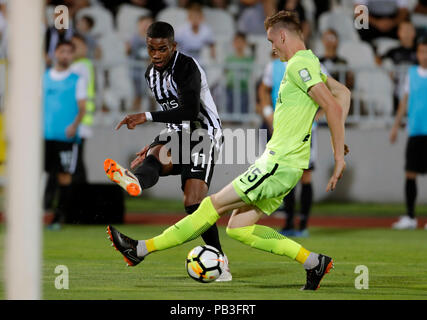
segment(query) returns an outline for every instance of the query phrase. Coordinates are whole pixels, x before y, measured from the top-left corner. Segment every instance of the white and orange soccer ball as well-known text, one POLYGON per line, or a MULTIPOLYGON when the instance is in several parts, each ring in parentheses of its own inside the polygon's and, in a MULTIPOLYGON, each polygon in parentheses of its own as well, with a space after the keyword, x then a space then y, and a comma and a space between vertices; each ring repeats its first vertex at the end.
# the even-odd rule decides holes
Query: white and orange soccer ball
POLYGON ((213 247, 208 245, 204 245, 202 246, 198 246, 192 249, 188 254, 186 261, 186 269, 189 276, 195 280, 204 283, 208 283, 216 280, 222 273, 224 269, 224 256, 220 252, 220 251, 213 247))

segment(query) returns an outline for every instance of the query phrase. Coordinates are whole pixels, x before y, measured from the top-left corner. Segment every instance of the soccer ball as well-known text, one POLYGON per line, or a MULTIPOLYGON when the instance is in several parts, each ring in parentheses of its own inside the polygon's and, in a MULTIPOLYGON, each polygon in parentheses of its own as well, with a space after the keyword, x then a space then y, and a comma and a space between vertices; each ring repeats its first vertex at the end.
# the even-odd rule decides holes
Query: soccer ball
POLYGON ((213 247, 208 245, 204 245, 202 246, 198 246, 192 249, 188 254, 186 261, 186 269, 189 276, 195 280, 204 283, 208 283, 214 281, 222 274, 224 267, 224 256, 220 252, 220 251, 213 247))

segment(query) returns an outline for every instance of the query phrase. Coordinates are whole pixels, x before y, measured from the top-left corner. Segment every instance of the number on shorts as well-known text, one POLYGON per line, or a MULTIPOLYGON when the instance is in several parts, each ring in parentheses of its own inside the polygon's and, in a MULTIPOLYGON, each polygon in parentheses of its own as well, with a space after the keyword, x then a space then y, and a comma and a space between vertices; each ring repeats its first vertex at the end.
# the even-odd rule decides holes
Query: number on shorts
POLYGON ((193 153, 192 156, 194 158, 194 162, 193 160, 194 167, 197 167, 198 165, 198 161, 199 157, 202 159, 201 164, 201 168, 205 168, 205 155, 202 153, 198 154, 200 153, 193 153))

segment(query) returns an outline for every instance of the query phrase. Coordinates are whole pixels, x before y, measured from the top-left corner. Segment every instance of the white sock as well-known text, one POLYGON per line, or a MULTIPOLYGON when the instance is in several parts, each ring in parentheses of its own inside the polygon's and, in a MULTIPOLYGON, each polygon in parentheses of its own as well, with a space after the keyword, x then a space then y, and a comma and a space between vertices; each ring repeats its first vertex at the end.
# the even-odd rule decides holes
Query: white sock
POLYGON ((137 256, 141 258, 145 257, 149 253, 146 246, 145 241, 146 240, 138 240, 138 244, 136 248, 137 250, 137 256))
POLYGON ((307 258, 303 265, 306 270, 312 269, 318 265, 319 263, 319 258, 318 260, 319 255, 317 253, 311 252, 307 258))

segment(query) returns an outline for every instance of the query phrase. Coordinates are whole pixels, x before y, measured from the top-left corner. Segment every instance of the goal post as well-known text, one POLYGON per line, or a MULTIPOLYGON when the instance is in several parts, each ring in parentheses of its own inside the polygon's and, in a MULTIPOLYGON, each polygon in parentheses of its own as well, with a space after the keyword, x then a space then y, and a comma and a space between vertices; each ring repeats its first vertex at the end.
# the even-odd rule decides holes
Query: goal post
POLYGON ((41 85, 43 62, 43 38, 44 0, 14 0, 8 2, 8 24, 9 28, 8 47, 8 62, 9 66, 8 81, 8 90, 6 94, 6 134, 8 145, 6 171, 6 203, 5 210, 6 216, 5 265, 4 272, 6 299, 41 299, 42 223, 41 197, 42 139, 42 132, 41 85))

